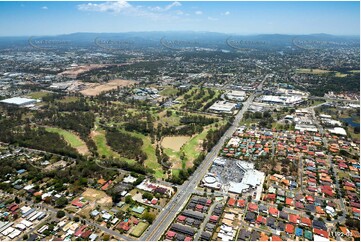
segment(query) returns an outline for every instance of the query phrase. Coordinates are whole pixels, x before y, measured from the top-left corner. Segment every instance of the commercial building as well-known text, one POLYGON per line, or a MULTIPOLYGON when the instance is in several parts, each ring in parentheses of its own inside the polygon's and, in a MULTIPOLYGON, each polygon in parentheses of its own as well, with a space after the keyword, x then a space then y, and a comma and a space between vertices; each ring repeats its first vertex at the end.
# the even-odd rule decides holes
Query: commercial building
POLYGON ((32 99, 19 97, 12 97, 14 98, 5 99, 0 101, 0 103, 6 104, 9 105, 19 106, 23 107, 26 106, 30 106, 38 102, 36 99, 32 99))
POLYGON ((218 101, 214 103, 209 109, 210 112, 221 113, 226 113, 230 114, 236 109, 237 105, 238 104, 230 102, 224 101, 218 101))

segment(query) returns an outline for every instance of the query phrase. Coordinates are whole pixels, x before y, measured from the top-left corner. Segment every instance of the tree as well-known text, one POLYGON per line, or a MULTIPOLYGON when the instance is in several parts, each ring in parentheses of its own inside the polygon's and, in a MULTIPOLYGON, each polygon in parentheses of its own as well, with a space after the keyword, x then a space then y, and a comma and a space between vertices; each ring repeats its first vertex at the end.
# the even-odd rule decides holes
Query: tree
POLYGON ((143 220, 144 219, 151 224, 152 224, 155 218, 155 215, 148 212, 145 212, 143 216, 143 220))
POLYGON ((15 199, 15 203, 19 204, 20 203, 20 199, 17 197, 15 197, 14 201, 15 199))
POLYGON ((58 217, 56 218, 61 218, 65 216, 65 212, 62 210, 60 210, 58 211, 56 216, 58 217))
POLYGON ((125 197, 125 203, 130 204, 134 202, 131 196, 132 195, 129 195, 125 197))
POLYGON ((148 192, 144 192, 142 196, 143 200, 144 199, 150 200, 149 201, 153 199, 153 195, 152 194, 148 192))
POLYGON ((65 207, 67 205, 68 201, 69 200, 65 197, 60 197, 60 198, 56 200, 55 205, 56 207, 61 208, 65 207))
POLYGON ((23 239, 25 242, 28 238, 28 234, 24 234, 23 237, 23 239))

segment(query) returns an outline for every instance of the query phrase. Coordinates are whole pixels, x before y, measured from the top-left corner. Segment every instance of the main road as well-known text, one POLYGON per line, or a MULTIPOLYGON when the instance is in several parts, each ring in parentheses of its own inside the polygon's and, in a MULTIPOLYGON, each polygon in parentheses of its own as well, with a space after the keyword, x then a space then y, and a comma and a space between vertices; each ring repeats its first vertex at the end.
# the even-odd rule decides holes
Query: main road
POLYGON ((146 241, 155 241, 159 240, 162 235, 165 231, 168 228, 178 212, 179 212, 190 197, 196 187, 207 172, 213 161, 217 156, 224 143, 227 138, 231 137, 238 127, 241 120, 244 114, 252 103, 255 97, 258 90, 262 90, 263 83, 264 83, 268 76, 267 74, 262 81, 258 86, 255 92, 251 94, 247 101, 243 103, 243 107, 242 108, 235 117, 234 121, 228 130, 224 134, 213 148, 207 155, 204 160, 189 179, 179 186, 177 192, 169 202, 166 207, 162 210, 153 222, 146 232, 145 231, 139 240, 146 241))

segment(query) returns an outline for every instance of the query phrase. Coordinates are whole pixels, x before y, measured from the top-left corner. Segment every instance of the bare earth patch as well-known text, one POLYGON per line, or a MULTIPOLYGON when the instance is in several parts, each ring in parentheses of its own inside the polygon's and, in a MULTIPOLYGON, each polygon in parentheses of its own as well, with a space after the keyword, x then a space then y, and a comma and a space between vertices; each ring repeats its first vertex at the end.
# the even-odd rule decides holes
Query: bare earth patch
POLYGON ((87 146, 85 145, 83 145, 76 148, 76 149, 78 152, 79 153, 82 155, 84 155, 89 154, 89 150, 87 146))
POLYGON ((112 203, 112 198, 105 193, 105 192, 90 188, 87 188, 82 195, 85 199, 89 201, 91 205, 93 205, 97 204, 104 207, 111 207, 113 202, 112 203))
POLYGON ((188 141, 189 141, 191 137, 189 136, 170 136, 168 137, 164 137, 161 142, 162 147, 171 149, 175 151, 180 151, 181 147, 188 141))
POLYGON ((107 82, 109 83, 101 84, 97 84, 93 83, 85 84, 88 86, 83 90, 79 92, 86 96, 94 96, 98 95, 103 92, 112 90, 118 88, 116 87, 121 87, 133 85, 134 84, 138 82, 127 80, 116 79, 114 80, 107 82))

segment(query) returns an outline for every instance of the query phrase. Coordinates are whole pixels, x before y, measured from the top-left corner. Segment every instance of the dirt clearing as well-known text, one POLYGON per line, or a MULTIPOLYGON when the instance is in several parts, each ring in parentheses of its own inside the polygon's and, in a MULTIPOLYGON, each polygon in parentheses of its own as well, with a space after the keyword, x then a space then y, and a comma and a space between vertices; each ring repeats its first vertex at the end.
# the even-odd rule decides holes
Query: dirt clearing
POLYGON ((168 136, 170 137, 165 137, 163 138, 161 143, 162 147, 171 149, 175 151, 180 151, 181 147, 188 141, 189 141, 191 137, 187 136, 168 136))
POLYGON ((105 193, 105 192, 90 188, 87 188, 83 194, 82 193, 82 197, 83 197, 90 202, 90 204, 96 205, 95 204, 105 207, 111 207, 113 203, 112 200, 112 198, 105 193))
POLYGON ((114 80, 107 82, 109 83, 101 84, 87 84, 87 88, 79 92, 86 96, 94 96, 98 95, 103 92, 112 90, 117 88, 118 87, 130 86, 136 83, 138 83, 137 82, 129 80, 116 79, 114 80))

